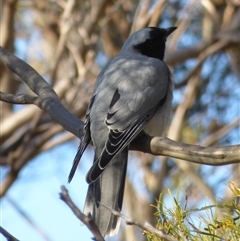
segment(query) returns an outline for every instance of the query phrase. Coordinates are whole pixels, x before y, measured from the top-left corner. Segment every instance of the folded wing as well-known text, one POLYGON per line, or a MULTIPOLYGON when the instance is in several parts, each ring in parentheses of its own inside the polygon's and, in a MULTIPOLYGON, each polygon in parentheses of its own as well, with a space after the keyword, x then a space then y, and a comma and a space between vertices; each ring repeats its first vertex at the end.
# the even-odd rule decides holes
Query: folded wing
POLYGON ((149 81, 144 83, 139 82, 133 86, 134 83, 129 84, 125 81, 120 82, 112 97, 112 100, 109 106, 108 113, 106 117, 105 122, 109 130, 108 137, 105 144, 105 147, 99 157, 94 163, 87 175, 86 179, 89 184, 95 181, 103 171, 111 160, 120 152, 129 145, 132 140, 142 131, 144 127, 151 119, 161 105, 165 103, 168 91, 168 81, 169 75, 167 67, 163 70, 167 73, 160 76, 165 76, 165 80, 158 80, 157 76, 155 75, 148 77, 157 78, 156 80, 149 79, 149 81))

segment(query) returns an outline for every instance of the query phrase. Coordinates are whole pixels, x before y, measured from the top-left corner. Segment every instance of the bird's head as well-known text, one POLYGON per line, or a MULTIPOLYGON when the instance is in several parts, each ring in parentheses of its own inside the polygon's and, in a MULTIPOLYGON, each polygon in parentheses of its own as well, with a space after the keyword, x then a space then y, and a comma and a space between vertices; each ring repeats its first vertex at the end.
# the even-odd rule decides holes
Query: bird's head
POLYGON ((138 31, 134 33, 127 39, 122 48, 121 52, 124 53, 136 53, 141 54, 146 56, 163 60, 164 56, 166 40, 169 35, 175 30, 176 30, 176 27, 165 28, 149 27, 138 31))

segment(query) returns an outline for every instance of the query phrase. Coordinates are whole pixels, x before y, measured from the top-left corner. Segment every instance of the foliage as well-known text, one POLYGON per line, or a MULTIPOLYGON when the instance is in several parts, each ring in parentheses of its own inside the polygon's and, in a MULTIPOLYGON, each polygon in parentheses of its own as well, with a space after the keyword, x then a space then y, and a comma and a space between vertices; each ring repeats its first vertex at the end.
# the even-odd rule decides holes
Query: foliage
MULTIPOLYGON (((235 186, 233 182, 229 181, 229 187, 234 195, 234 199, 230 202, 222 200, 222 202, 217 202, 213 205, 206 205, 200 208, 188 208, 188 198, 185 194, 185 201, 183 205, 181 204, 181 200, 173 196, 170 190, 168 190, 168 195, 172 198, 173 207, 169 209, 169 203, 166 204, 163 200, 163 194, 161 194, 157 203, 155 217, 156 215, 158 221, 156 228, 163 231, 166 234, 180 241, 214 241, 225 240, 238 241, 240 237, 240 206, 238 201, 240 197, 240 189, 235 186), (222 216, 220 217, 217 216, 215 210, 220 209, 222 216)), ((146 232, 145 231, 148 241, 162 241, 164 240, 146 232)))

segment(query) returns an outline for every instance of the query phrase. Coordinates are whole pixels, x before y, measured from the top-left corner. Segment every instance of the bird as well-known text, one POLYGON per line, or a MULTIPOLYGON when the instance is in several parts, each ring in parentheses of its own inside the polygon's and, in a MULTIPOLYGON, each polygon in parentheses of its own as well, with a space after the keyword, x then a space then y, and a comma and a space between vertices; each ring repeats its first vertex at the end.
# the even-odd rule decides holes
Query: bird
POLYGON ((120 224, 120 218, 114 215, 106 207, 117 212, 121 212, 123 202, 124 190, 128 158, 128 151, 130 143, 136 138, 143 133, 153 136, 163 136, 167 128, 170 117, 173 94, 173 77, 170 69, 164 61, 164 56, 167 38, 172 32, 176 30, 176 27, 163 28, 153 27, 146 27, 134 33, 126 40, 121 49, 119 54, 110 61, 101 71, 96 80, 95 86, 86 113, 83 129, 83 134, 67 182, 71 182, 83 153, 91 142, 95 151, 93 163, 86 176, 86 180, 89 185, 83 212, 87 215, 90 213, 100 232, 103 237, 117 234, 120 224))

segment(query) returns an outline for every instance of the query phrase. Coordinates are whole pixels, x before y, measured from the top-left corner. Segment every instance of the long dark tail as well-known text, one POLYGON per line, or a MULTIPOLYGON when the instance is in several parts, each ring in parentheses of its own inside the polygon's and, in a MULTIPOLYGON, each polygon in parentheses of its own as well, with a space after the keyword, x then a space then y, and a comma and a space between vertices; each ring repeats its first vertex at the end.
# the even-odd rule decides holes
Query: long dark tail
POLYGON ((96 181, 89 185, 88 191, 85 203, 84 210, 85 214, 91 213, 103 237, 107 235, 111 236, 116 234, 118 231, 120 223, 120 219, 112 214, 111 212, 99 203, 99 202, 110 208, 120 212, 122 207, 126 174, 127 167, 128 149, 126 148, 113 159, 101 175, 96 181))

